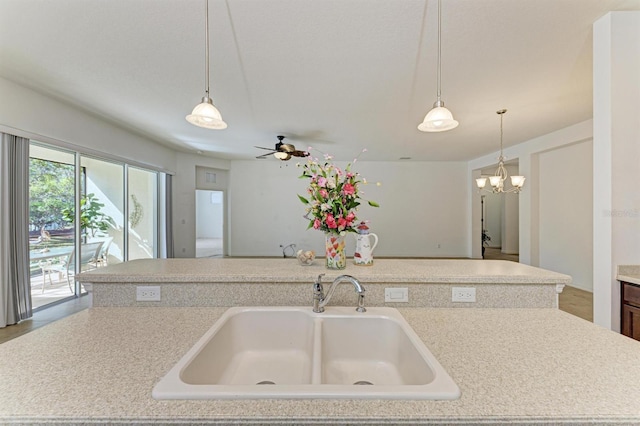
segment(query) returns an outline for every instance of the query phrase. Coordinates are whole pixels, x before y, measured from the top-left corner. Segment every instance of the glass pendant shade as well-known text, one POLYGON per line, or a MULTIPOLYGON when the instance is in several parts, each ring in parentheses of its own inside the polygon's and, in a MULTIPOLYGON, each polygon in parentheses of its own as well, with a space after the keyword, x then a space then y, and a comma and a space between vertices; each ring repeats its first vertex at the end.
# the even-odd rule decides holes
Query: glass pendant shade
POLYGON ((477 178, 476 181, 477 187, 481 189, 485 187, 486 186, 487 178, 477 178))
POLYGON ((500 184, 502 180, 501 176, 492 176, 488 179, 490 180, 490 184, 494 187, 498 187, 500 184))
POLYGON ((456 128, 459 123, 453 117, 452 113, 444 106, 434 106, 426 115, 422 123, 418 125, 418 130, 425 132, 438 132, 450 130, 456 128))
POLYGON ((511 176, 511 182, 512 186, 516 188, 520 188, 523 186, 525 179, 525 177, 523 176, 511 176))
POLYGON ((283 161, 289 160, 291 158, 290 154, 289 154, 285 152, 276 152, 273 154, 275 158, 276 158, 283 161))
POLYGON ((211 98, 203 97, 201 103, 195 106, 191 114, 186 116, 186 120, 190 123, 197 126, 209 129, 223 129, 227 128, 227 123, 223 121, 220 113, 217 108, 213 104, 211 98))

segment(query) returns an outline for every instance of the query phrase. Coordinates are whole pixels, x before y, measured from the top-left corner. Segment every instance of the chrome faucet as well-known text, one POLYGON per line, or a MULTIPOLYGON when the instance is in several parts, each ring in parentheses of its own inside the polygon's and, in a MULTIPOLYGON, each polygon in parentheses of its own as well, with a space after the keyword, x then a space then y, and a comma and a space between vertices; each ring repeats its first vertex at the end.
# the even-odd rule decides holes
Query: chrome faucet
POLYGON ((325 296, 322 283, 322 277, 326 274, 319 274, 313 286, 314 295, 313 306, 313 312, 320 313, 324 312, 324 308, 331 298, 338 284, 342 282, 350 282, 355 288, 356 293, 358 293, 358 306, 356 309, 357 312, 367 312, 364 306, 365 294, 365 289, 357 279, 349 275, 342 275, 337 277, 330 286, 326 298, 325 296))

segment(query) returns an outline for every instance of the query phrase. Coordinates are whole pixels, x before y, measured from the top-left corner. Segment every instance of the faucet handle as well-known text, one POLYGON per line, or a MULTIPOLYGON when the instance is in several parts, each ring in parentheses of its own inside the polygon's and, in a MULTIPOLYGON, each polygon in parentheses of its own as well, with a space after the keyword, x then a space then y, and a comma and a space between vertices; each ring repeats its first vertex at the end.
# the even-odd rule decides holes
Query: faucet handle
POLYGON ((323 291, 322 278, 325 274, 323 273, 318 275, 315 282, 313 286, 315 295, 316 294, 320 294, 323 295, 323 291))

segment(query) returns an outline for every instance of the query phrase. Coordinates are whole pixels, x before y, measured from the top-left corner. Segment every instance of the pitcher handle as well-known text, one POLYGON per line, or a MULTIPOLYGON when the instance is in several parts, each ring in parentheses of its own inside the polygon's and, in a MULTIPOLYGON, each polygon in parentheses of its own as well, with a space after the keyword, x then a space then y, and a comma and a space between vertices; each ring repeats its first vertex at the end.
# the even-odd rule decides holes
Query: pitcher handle
POLYGON ((374 242, 372 246, 371 247, 371 252, 372 254, 374 250, 377 245, 378 241, 378 237, 377 235, 373 233, 368 233, 369 236, 374 238, 374 242))

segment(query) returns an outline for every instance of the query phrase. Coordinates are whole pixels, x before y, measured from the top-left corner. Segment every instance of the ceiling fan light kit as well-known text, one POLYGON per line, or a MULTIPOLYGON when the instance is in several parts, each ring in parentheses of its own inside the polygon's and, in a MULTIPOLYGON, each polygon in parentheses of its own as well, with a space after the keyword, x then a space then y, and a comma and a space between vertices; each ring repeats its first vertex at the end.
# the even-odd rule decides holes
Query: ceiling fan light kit
POLYGON ((255 157, 258 159, 262 159, 272 154, 276 159, 283 161, 287 161, 293 157, 305 157, 309 156, 309 152, 297 150, 294 145, 286 143, 282 143, 286 136, 278 135, 277 138, 279 142, 275 144, 275 148, 269 148, 256 146, 256 148, 271 151, 271 152, 255 157))
POLYGON ((487 181, 487 177, 476 178, 476 184, 479 193, 482 191, 496 193, 519 193, 524 185, 525 177, 523 176, 511 176, 511 182, 512 188, 508 190, 504 190, 504 183, 508 176, 508 173, 504 165, 503 146, 503 117, 507 110, 505 109, 501 109, 496 112, 500 117, 500 153, 498 167, 494 175, 489 177, 488 179, 492 189, 490 190, 485 189, 487 181))
POLYGON ((208 0, 205 0, 205 95, 202 99, 202 102, 194 107, 192 113, 186 116, 186 120, 190 123, 199 127, 219 130, 227 128, 227 123, 223 120, 219 111, 214 105, 212 100, 209 96, 209 38, 208 5, 208 0))
POLYGON ((422 123, 418 124, 418 130, 425 132, 440 132, 450 130, 456 128, 459 123, 454 119, 452 114, 444 105, 444 103, 441 99, 441 0, 438 0, 438 37, 437 72, 437 100, 434 104, 433 109, 427 113, 422 123))

